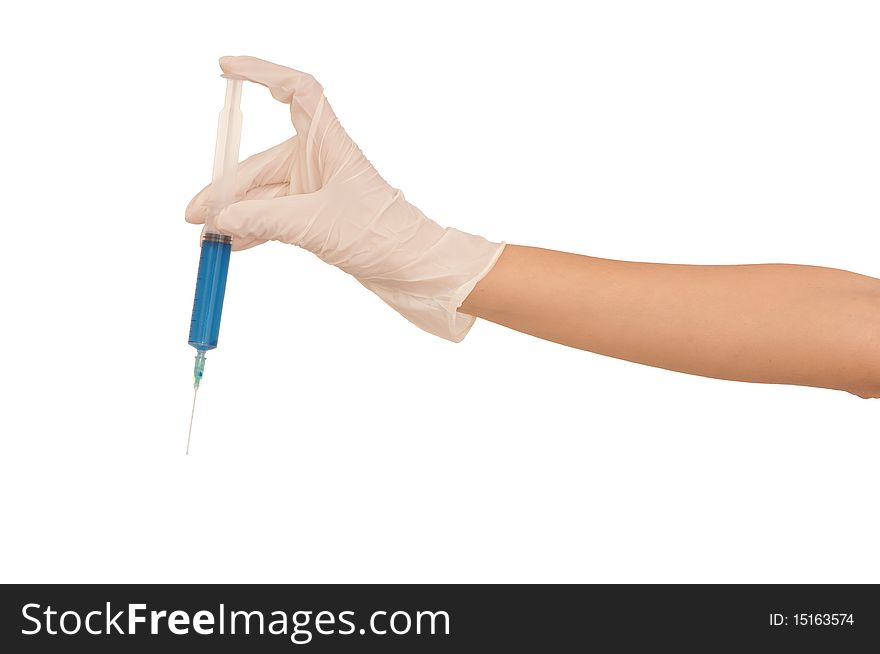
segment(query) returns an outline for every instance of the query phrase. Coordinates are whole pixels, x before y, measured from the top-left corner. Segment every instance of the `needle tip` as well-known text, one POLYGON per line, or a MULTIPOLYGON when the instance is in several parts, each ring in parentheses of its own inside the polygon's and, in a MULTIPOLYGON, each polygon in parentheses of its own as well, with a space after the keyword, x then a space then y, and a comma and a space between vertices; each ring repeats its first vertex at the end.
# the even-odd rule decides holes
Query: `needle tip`
POLYGON ((186 450, 186 454, 188 455, 190 445, 192 430, 194 413, 196 401, 197 396, 198 386, 196 386, 193 398, 193 402, 190 421, 187 441, 186 450))

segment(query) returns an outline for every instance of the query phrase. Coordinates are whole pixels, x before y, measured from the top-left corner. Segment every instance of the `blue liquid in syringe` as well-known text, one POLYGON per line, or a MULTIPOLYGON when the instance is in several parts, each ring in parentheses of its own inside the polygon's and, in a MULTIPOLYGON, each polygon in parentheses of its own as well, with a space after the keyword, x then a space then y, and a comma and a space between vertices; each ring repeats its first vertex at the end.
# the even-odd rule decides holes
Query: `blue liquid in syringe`
POLYGON ((202 241, 197 280, 188 343, 202 353, 217 346, 231 250, 231 238, 225 235, 206 233, 202 241))

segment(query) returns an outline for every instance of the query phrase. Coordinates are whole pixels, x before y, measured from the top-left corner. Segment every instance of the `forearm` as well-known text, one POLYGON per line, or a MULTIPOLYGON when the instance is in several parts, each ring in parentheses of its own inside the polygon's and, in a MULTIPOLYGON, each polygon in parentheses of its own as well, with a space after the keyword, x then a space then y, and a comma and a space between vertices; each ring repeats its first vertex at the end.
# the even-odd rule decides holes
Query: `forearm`
POLYGON ((842 389, 867 397, 880 394, 880 280, 836 269, 780 264, 729 266, 672 265, 616 261, 519 246, 508 246, 491 273, 481 280, 459 310, 541 338, 586 350, 657 367, 706 376, 744 381, 806 385, 842 389))

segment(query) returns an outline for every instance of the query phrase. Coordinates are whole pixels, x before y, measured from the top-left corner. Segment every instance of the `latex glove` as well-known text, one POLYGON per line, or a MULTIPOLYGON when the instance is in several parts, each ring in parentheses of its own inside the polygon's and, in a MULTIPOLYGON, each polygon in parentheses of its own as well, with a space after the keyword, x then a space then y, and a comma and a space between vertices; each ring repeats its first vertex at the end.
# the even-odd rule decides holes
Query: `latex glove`
MULTIPOLYGON (((252 81, 266 86, 276 100, 289 105, 297 136, 240 163, 236 177, 237 197, 243 199, 228 207, 216 217, 216 229, 233 237, 233 249, 243 249, 272 239, 302 247, 347 272, 414 324, 429 332, 456 342, 464 337, 476 319, 456 311, 475 285, 491 270, 505 246, 455 229, 441 227, 404 199, 403 192, 388 185, 345 132, 325 98, 320 84, 311 75, 251 57, 222 57, 219 62, 225 76, 252 81)), ((192 200, 186 211, 187 222, 204 223, 207 187, 192 200)))

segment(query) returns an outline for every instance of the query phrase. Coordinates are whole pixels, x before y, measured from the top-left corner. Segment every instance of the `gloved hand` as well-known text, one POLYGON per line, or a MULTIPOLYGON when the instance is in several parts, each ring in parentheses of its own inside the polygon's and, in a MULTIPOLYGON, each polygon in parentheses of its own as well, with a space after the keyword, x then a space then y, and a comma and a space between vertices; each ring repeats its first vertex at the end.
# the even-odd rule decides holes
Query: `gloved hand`
MULTIPOLYGON (((275 99, 289 105, 296 136, 239 164, 236 177, 237 201, 216 216, 216 229, 233 237, 233 249, 240 250, 272 239, 302 247, 347 272, 414 324, 429 332, 456 342, 462 340, 476 319, 456 311, 475 285, 491 270, 505 246, 452 228, 443 228, 406 201, 402 192, 388 185, 345 132, 323 94, 323 88, 311 75, 251 57, 223 57, 219 62, 225 76, 266 85, 275 99)), ((187 222, 204 224, 207 187, 194 198, 186 209, 187 222)))

